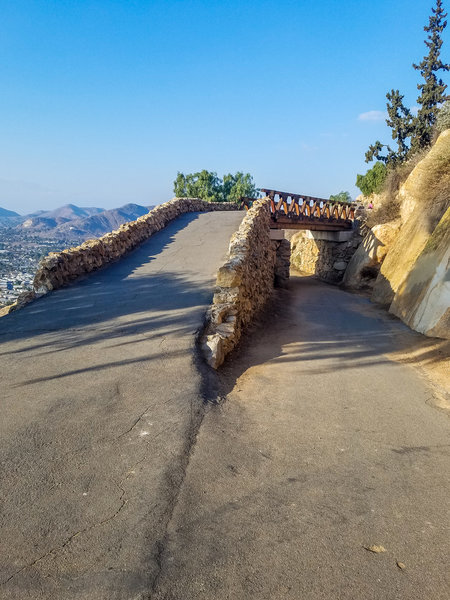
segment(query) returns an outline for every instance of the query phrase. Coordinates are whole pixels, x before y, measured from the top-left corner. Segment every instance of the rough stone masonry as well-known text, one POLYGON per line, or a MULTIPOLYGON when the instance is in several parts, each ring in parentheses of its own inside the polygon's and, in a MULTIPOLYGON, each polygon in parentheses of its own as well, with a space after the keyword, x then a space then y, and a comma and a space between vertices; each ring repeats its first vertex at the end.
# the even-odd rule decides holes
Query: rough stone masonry
POLYGON ((268 198, 255 201, 244 218, 239 229, 231 238, 227 260, 218 272, 215 293, 208 317, 208 323, 202 344, 207 361, 215 370, 222 364, 226 356, 237 344, 245 327, 265 305, 272 292, 274 284, 282 287, 289 277, 290 245, 288 240, 270 240, 270 207, 268 198))

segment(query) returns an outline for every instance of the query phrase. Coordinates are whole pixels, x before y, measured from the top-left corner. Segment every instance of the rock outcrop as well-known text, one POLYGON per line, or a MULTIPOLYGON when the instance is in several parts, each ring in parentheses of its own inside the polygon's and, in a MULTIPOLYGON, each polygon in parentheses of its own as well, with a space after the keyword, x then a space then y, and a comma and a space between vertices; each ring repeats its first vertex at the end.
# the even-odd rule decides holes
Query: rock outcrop
POLYGON ((245 327, 265 305, 273 290, 275 279, 277 283, 283 285, 288 277, 290 248, 288 240, 270 240, 270 221, 269 200, 265 198, 255 202, 244 218, 239 229, 231 238, 227 260, 218 272, 214 297, 208 316, 208 322, 202 342, 204 353, 208 363, 214 368, 218 368, 223 362, 225 357, 237 344, 245 327))
POLYGON ((412 327, 428 335, 437 335, 436 331, 437 323, 441 323, 438 328, 442 337, 450 337, 450 331, 444 327, 446 310, 442 307, 446 302, 448 307, 447 285, 449 264, 445 264, 446 256, 446 231, 450 224, 445 214, 450 205, 450 129, 442 133, 435 144, 423 159, 417 165, 399 191, 401 203, 402 226, 382 265, 373 290, 372 300, 385 306, 412 327), (437 278, 443 283, 436 288, 437 278), (433 308, 424 305, 432 301, 433 308), (440 316, 435 312, 441 310, 440 316))
POLYGON ((382 263, 394 241, 402 223, 399 219, 394 221, 377 225, 367 232, 363 240, 350 260, 343 279, 343 284, 346 288, 353 289, 371 289, 374 284, 382 263))
POLYGON ((1 316, 18 309, 38 297, 66 285, 82 276, 119 259, 147 239, 156 232, 162 229, 171 221, 183 213, 223 210, 238 210, 239 206, 232 203, 209 203, 199 199, 185 198, 176 198, 158 206, 146 214, 133 221, 121 225, 118 229, 99 238, 88 240, 79 246, 61 251, 51 253, 41 261, 34 279, 32 292, 27 292, 20 296, 15 304, 3 308, 0 312, 1 316))
POLYGON ((429 336, 450 339, 450 129, 441 134, 433 147, 415 167, 401 187, 395 199, 399 206, 400 219, 373 227, 350 262, 344 281, 347 287, 356 288, 373 285, 372 300, 384 306, 413 329, 429 336))
POLYGON ((438 337, 450 339, 450 207, 445 214, 433 232, 405 279, 398 288, 389 310, 401 319, 414 330, 432 337, 438 337))
POLYGON ((358 231, 328 232, 306 230, 294 233, 291 238, 291 262, 293 267, 306 274, 314 275, 323 281, 334 284, 339 284, 342 280, 348 264, 359 245, 362 239, 358 231))

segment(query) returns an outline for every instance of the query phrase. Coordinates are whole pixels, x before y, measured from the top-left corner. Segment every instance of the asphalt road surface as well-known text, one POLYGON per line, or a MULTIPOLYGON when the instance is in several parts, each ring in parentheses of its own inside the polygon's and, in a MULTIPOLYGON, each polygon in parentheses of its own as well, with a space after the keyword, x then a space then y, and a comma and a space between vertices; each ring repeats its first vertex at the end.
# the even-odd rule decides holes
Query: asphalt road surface
POLYGON ((147 598, 159 572, 162 543, 202 413, 202 380, 195 363, 195 333, 211 300, 215 273, 225 256, 231 234, 238 228, 243 214, 235 211, 183 215, 124 259, 70 287, 55 292, 0 320, 0 386, 1 398, 0 441, 0 600, 103 600, 147 598))
POLYGON ((291 289, 280 293, 267 319, 225 367, 223 381, 225 400, 208 411, 200 428, 161 554, 161 569, 152 598, 159 600, 449 600, 450 594, 450 414, 435 408, 434 389, 413 367, 393 361, 386 355, 401 347, 403 353, 422 348, 427 356, 427 342, 365 299, 307 278, 292 278, 291 289))

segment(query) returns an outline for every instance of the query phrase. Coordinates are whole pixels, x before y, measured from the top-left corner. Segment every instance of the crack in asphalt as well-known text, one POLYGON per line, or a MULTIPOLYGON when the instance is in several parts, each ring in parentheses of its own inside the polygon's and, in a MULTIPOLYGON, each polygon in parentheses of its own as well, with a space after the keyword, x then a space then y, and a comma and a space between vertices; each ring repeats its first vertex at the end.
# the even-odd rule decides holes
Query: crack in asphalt
POLYGON ((60 545, 50 550, 30 563, 23 566, 4 581, 0 582, 0 585, 5 585, 26 569, 34 566, 49 556, 64 549, 75 538, 82 534, 92 530, 105 524, 117 517, 128 501, 124 498, 126 491, 118 485, 121 492, 119 499, 121 503, 120 507, 109 517, 93 525, 80 530, 74 533, 70 536, 60 545))
MULTIPOLYGON (((24 565, 5 580, 0 582, 0 585, 5 585, 18 575, 25 570, 34 566, 49 556, 54 555, 62 550, 70 544, 72 540, 81 535, 104 525, 115 519, 124 508, 129 501, 125 498, 126 492, 124 484, 133 473, 135 468, 145 460, 148 458, 149 454, 147 451, 144 456, 130 467, 119 483, 112 481, 113 484, 117 487, 120 492, 118 500, 120 502, 120 506, 115 510, 113 514, 92 525, 79 530, 72 534, 61 544, 53 548, 31 562, 24 565)), ((149 449, 149 443, 147 442, 147 449, 149 449)), ((159 435, 164 432, 160 432, 159 435)))
POLYGON ((162 539, 156 542, 156 551, 154 557, 157 567, 157 571, 150 586, 149 594, 146 600, 151 600, 157 589, 164 570, 164 561, 168 539, 168 534, 186 477, 189 466, 206 412, 206 405, 210 403, 213 395, 217 398, 218 388, 218 376, 204 361, 201 348, 201 339, 207 324, 207 311, 204 312, 202 323, 195 335, 195 342, 192 352, 192 358, 197 371, 200 377, 200 385, 199 394, 202 401, 201 405, 194 406, 194 397, 190 402, 190 423, 183 454, 178 470, 179 474, 178 481, 172 480, 172 497, 167 506, 166 514, 167 518, 162 539))
POLYGON ((151 403, 150 405, 146 407, 142 413, 137 417, 129 429, 120 434, 116 439, 118 440, 129 433, 134 429, 147 413, 150 409, 152 405, 151 403))

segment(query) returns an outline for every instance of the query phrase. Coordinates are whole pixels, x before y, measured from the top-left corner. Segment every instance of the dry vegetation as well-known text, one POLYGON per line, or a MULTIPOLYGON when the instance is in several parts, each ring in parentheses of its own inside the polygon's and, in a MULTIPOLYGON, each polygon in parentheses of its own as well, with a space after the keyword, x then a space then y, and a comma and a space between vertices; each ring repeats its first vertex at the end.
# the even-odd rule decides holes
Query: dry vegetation
POLYGON ((417 153, 404 163, 396 168, 389 170, 383 187, 383 191, 388 197, 393 198, 396 196, 401 186, 406 180, 417 165, 427 154, 429 150, 424 150, 417 153))
MULTIPOLYGON (((442 142, 440 154, 428 162, 426 173, 421 177, 418 195, 423 203, 424 208, 427 207, 427 215, 430 219, 430 225, 434 226, 450 204, 450 135, 447 135, 442 142)), ((392 221, 400 217, 400 209, 401 203, 398 192, 413 170, 427 155, 429 151, 425 150, 418 153, 405 163, 395 169, 389 171, 382 192, 374 197, 374 207, 367 217, 367 226, 371 228, 376 225, 392 221)))
POLYGON ((418 195, 426 211, 424 214, 427 218, 430 232, 434 229, 450 205, 450 130, 447 136, 441 140, 440 149, 440 153, 427 162, 425 175, 420 178, 418 191, 418 195))
POLYGON ((377 225, 382 224, 396 220, 400 215, 400 204, 397 193, 391 194, 384 192, 379 194, 373 195, 373 202, 374 208, 367 214, 366 223, 367 227, 370 229, 377 225))

